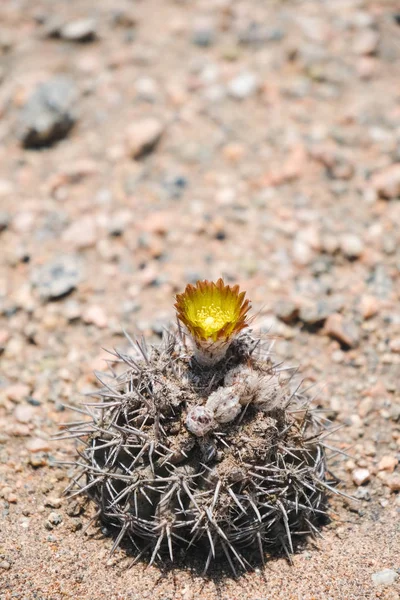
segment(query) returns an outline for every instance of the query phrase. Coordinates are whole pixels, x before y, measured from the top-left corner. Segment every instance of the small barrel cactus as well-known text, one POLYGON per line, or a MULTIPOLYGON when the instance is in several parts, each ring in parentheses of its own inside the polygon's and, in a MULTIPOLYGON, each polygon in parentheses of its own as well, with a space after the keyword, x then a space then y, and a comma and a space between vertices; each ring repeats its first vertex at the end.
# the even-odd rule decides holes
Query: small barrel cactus
POLYGON ((331 487, 326 478, 325 454, 320 435, 323 429, 305 397, 280 375, 285 368, 274 363, 263 342, 247 330, 250 304, 238 287, 225 285, 221 279, 217 283, 199 282, 178 295, 176 305, 179 327, 175 333, 166 333, 160 345, 148 348, 144 341, 128 338, 132 347, 130 354, 114 351, 114 359, 126 369, 103 378, 97 401, 85 404, 90 419, 68 425, 68 436, 79 438, 83 442, 69 489, 69 494, 84 494, 97 504, 96 517, 117 531, 113 551, 124 540, 130 541, 138 556, 147 556, 150 564, 167 554, 172 559, 193 547, 202 548, 206 572, 213 560, 224 555, 233 572, 248 566, 255 549, 263 562, 267 553, 280 548, 290 556, 295 538, 317 532, 317 520, 324 512, 326 490, 331 487))

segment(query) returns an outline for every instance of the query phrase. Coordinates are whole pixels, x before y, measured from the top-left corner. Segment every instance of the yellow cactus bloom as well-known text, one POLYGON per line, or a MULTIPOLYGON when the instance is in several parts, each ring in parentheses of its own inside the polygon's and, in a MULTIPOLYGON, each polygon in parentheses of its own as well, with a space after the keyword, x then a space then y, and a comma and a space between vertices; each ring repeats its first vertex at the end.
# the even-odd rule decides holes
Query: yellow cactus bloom
POLYGON ((183 323, 196 341, 226 341, 248 325, 246 319, 247 313, 250 308, 250 303, 248 299, 245 300, 245 292, 239 292, 239 285, 232 286, 225 285, 221 278, 216 282, 198 281, 195 286, 188 284, 184 292, 176 296, 176 302, 175 306, 179 320, 183 323))

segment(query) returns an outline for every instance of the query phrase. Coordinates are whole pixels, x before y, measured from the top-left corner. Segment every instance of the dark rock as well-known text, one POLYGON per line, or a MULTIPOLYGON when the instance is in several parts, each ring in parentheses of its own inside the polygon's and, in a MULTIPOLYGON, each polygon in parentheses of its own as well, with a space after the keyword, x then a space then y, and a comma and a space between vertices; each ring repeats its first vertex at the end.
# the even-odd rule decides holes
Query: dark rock
POLYGON ((71 293, 77 286, 81 278, 81 267, 79 259, 73 255, 62 256, 46 264, 36 268, 33 272, 31 278, 32 285, 37 289, 41 298, 46 301, 59 299, 71 293))
POLYGON ((78 94, 75 86, 72 80, 65 76, 59 75, 39 85, 33 93, 21 111, 18 134, 25 148, 36 148, 50 145, 64 138, 76 122, 75 106, 78 94))

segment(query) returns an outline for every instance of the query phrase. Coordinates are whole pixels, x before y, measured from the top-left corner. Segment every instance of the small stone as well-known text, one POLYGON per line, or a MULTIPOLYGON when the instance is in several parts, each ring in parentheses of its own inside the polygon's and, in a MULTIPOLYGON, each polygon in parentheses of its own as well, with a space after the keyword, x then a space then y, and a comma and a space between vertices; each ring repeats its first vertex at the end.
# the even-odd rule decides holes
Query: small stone
POLYGON ((16 383, 18 384, 13 384, 5 388, 5 393, 6 397, 15 402, 20 402, 26 398, 30 395, 30 387, 26 385, 21 383, 16 383))
POLYGON ((212 45, 215 41, 215 29, 213 21, 210 19, 204 18, 196 21, 194 25, 191 37, 192 43, 198 46, 203 47, 208 47, 212 45))
POLYGON ((49 441, 39 438, 34 438, 29 440, 26 444, 26 446, 27 450, 33 453, 40 452, 46 452, 50 450, 51 448, 49 441))
POLYGON ((160 140, 164 131, 164 125, 158 120, 154 118, 148 118, 131 125, 128 128, 126 136, 126 142, 129 155, 133 158, 138 159, 153 151, 160 140))
POLYGON ((371 181, 372 186, 381 197, 389 199, 399 197, 400 195, 400 163, 396 163, 375 173, 371 181))
POLYGON ((370 396, 367 396, 361 400, 358 407, 358 412, 360 416, 360 417, 364 418, 373 411, 376 407, 376 403, 374 399, 370 396))
POLYGON ((10 214, 4 211, 0 211, 0 233, 7 229, 10 223, 11 219, 10 214))
POLYGON ((354 39, 353 44, 353 53, 360 55, 371 55, 376 53, 378 47, 379 39, 379 33, 372 29, 364 29, 357 33, 354 39))
POLYGON ((11 567, 11 563, 5 560, 1 560, 3 561, 0 561, 0 569, 5 570, 9 570, 11 567))
POLYGON ((358 329, 354 323, 350 321, 345 321, 342 315, 338 313, 329 315, 325 323, 325 330, 326 334, 340 342, 344 347, 351 348, 356 347, 359 342, 359 333, 358 329))
POLYGON ((395 492, 400 491, 400 474, 395 474, 391 475, 387 480, 387 484, 392 492, 395 492))
POLYGON ((71 322, 75 321, 79 319, 80 319, 82 310, 80 304, 76 301, 72 299, 65 302, 64 307, 63 313, 66 319, 71 322))
POLYGON ((381 471, 388 471, 391 473, 393 472, 398 463, 398 461, 396 457, 388 455, 382 457, 382 458, 378 464, 378 470, 381 471))
POLYGON ((311 326, 322 326, 328 317, 332 310, 328 304, 322 300, 314 303, 308 303, 301 307, 299 313, 299 318, 304 324, 311 326))
POLYGON ((310 264, 314 258, 314 254, 313 250, 310 245, 303 240, 297 237, 293 242, 293 249, 292 247, 293 254, 293 258, 296 263, 301 266, 305 266, 310 264))
POLYGON ((43 455, 38 455, 40 456, 34 456, 30 457, 29 462, 29 464, 35 468, 39 468, 44 466, 47 464, 47 460, 46 459, 43 455))
POLYGON ((370 491, 367 487, 358 487, 354 495, 357 499, 366 501, 370 501, 371 500, 371 496, 370 491))
POLYGON ((107 223, 107 229, 110 236, 117 237, 123 235, 123 234, 132 220, 132 215, 131 211, 127 210, 121 210, 111 215, 111 216, 107 223))
POLYGON ((278 28, 271 27, 267 27, 262 24, 252 20, 250 23, 247 23, 241 27, 238 33, 238 42, 242 45, 247 45, 257 47, 267 43, 280 41, 284 36, 284 31, 278 28))
POLYGON ((77 519, 73 519, 70 523, 70 527, 69 525, 71 531, 76 532, 82 529, 83 527, 83 525, 81 521, 77 519))
POLYGON ((59 75, 38 86, 21 111, 19 126, 19 136, 25 148, 35 148, 50 145, 66 136, 76 121, 75 105, 77 98, 77 91, 73 81, 66 77, 59 75))
POLYGON ((374 585, 392 585, 397 580, 399 576, 394 569, 384 569, 383 570, 375 573, 371 575, 374 585))
MULTIPOLYGON (((11 196, 14 192, 14 186, 12 182, 8 180, 4 179, 0 179, 0 198, 3 198, 11 196)), ((4 215, 7 213, 3 213, 3 217, 4 219, 4 215)), ((1 215, 0 217, 0 223, 1 221, 1 215)), ((8 217, 9 219, 9 214, 8 217)), ((0 229, 1 231, 1 226, 0 229)))
POLYGON ((237 100, 243 100, 254 94, 259 88, 259 83, 258 78, 255 73, 249 72, 243 72, 234 78, 229 82, 227 87, 229 95, 233 98, 237 100))
POLYGON ((60 31, 60 36, 65 40, 75 42, 86 42, 94 40, 96 36, 96 20, 88 18, 90 19, 81 19, 70 22, 63 26, 60 31))
POLYGON ((379 312, 380 306, 380 302, 375 296, 365 295, 361 297, 359 308, 362 315, 364 319, 368 319, 374 316, 379 312))
POLYGON ((358 486, 360 486, 366 483, 370 480, 370 473, 368 469, 364 468, 357 468, 353 470, 352 475, 353 482, 358 486))
POLYGON ((400 337, 396 337, 398 338, 393 338, 389 343, 389 347, 391 351, 391 352, 395 353, 400 354, 400 337))
POLYGON ((135 83, 135 89, 138 99, 143 101, 152 103, 156 101, 159 91, 157 82, 153 78, 147 77, 140 77, 135 83))
POLYGON ((45 501, 45 506, 47 506, 53 508, 58 508, 60 507, 62 503, 62 499, 54 496, 48 496, 45 501))
POLYGON ((93 217, 89 216, 85 216, 72 223, 63 233, 61 238, 75 249, 78 250, 88 248, 94 246, 97 240, 97 229, 93 217))
POLYGON ((359 258, 364 250, 364 245, 361 239, 357 236, 353 234, 343 234, 340 239, 340 247, 343 253, 347 258, 352 259, 359 258))
POLYGON ((106 314, 102 307, 97 305, 94 305, 87 307, 83 313, 82 317, 85 323, 92 324, 101 329, 107 327, 108 322, 106 314))
POLYGON ((294 302, 290 300, 286 299, 281 299, 276 306, 275 312, 278 318, 285 323, 289 324, 294 322, 297 320, 299 313, 299 306, 294 302))
POLYGON ((63 519, 61 514, 56 512, 51 512, 48 517, 48 522, 55 526, 56 526, 62 523, 63 519))
POLYGON ((16 408, 14 412, 14 415, 18 422, 23 423, 28 423, 32 421, 35 414, 35 410, 33 406, 20 404, 16 408))
POLYGON ((35 268, 31 276, 32 285, 37 289, 41 298, 46 301, 59 299, 71 293, 76 287, 81 279, 81 270, 79 258, 70 254, 68 255, 63 255, 46 264, 35 268))
POLYGON ((18 499, 18 496, 14 493, 13 492, 9 494, 8 493, 7 500, 10 503, 17 503, 18 499))

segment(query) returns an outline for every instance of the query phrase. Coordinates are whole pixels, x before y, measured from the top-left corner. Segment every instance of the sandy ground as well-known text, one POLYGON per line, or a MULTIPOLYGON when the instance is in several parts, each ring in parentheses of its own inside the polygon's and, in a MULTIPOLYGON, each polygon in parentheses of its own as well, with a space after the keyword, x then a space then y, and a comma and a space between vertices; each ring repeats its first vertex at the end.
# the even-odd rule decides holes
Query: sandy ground
POLYGON ((400 12, 397 1, 159 0, 85 0, 79 1, 1 0, 0 17, 0 598, 106 600, 352 600, 399 597, 400 587, 400 275, 400 106, 399 102, 400 12), (69 472, 54 462, 74 457, 74 443, 48 441, 61 424, 74 416, 63 404, 79 405, 82 393, 95 386, 94 369, 106 369, 104 348, 125 347, 123 327, 156 341, 163 327, 173 320, 174 295, 190 282, 221 277, 246 289, 257 314, 255 325, 275 339, 276 357, 299 366, 306 384, 317 384, 315 401, 340 428, 331 443, 350 455, 331 458, 330 467, 342 480, 341 489, 359 500, 331 499, 331 521, 322 531, 324 539, 303 546, 290 564, 283 558, 269 560, 266 567, 234 579, 217 567, 206 580, 188 569, 168 571, 139 564, 127 570, 129 558, 121 549, 109 560, 112 539, 93 526, 84 532, 93 509, 81 511, 62 497, 69 472), (49 82, 63 106, 43 135, 46 146, 32 149, 32 127, 49 115, 32 97, 42 82, 49 82), (379 584, 376 574, 389 568, 389 579, 379 584), (67 76, 63 91, 55 75, 67 76))

